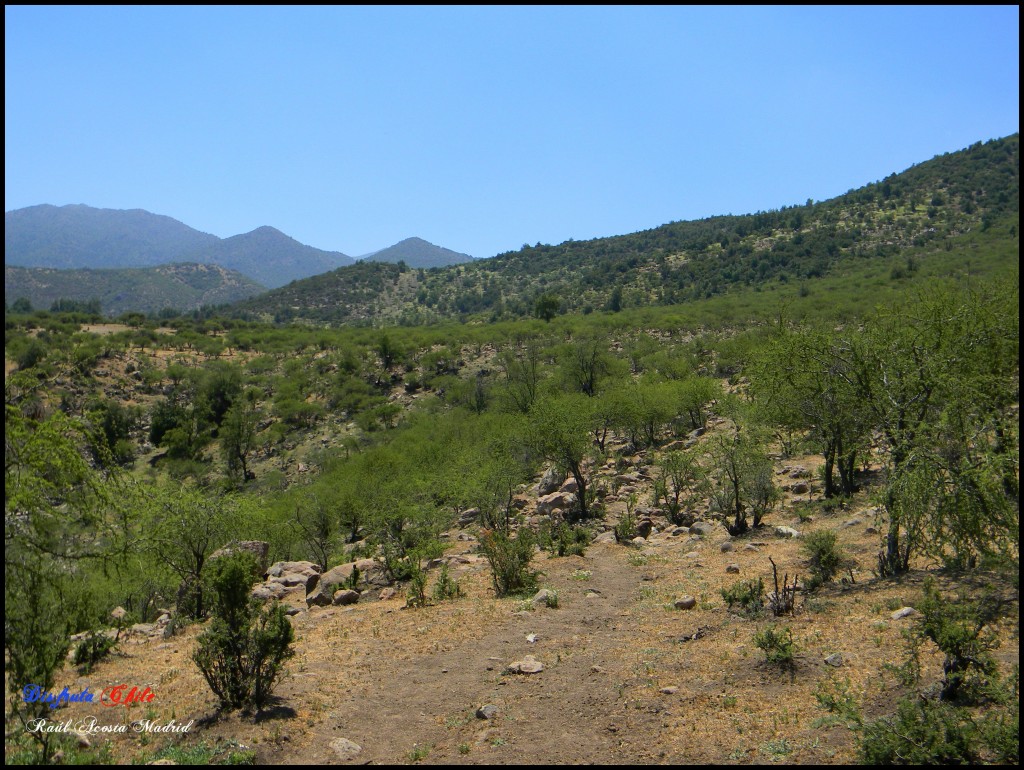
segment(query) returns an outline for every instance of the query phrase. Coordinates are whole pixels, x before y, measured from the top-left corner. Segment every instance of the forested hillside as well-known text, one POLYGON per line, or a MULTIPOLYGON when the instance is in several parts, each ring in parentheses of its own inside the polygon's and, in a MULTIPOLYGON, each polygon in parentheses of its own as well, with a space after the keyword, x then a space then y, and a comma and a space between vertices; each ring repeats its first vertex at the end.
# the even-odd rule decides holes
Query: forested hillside
POLYGON ((929 262, 966 265, 980 247, 982 251, 1016 249, 1019 202, 1019 135, 1015 135, 938 157, 834 199, 741 216, 721 216, 698 221, 676 222, 638 233, 549 246, 540 244, 466 265, 405 273, 386 266, 341 269, 237 305, 242 317, 340 322, 425 323, 454 318, 506 319, 531 315, 671 305, 755 287, 763 291, 798 285, 820 277, 881 266, 898 277, 929 262))

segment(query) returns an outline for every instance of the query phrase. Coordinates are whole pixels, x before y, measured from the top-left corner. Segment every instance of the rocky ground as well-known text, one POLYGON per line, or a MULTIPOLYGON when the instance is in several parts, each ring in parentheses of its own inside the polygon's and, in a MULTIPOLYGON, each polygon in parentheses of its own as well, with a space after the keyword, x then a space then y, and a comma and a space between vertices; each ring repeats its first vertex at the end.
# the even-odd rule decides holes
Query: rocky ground
MULTIPOLYGON (((479 553, 474 523, 448 533, 447 561, 465 596, 417 608, 406 607, 406 594, 372 586, 373 571, 362 564, 363 592, 354 604, 335 603, 334 590, 312 571, 280 594, 292 608, 297 653, 276 693, 277 705, 255 718, 216 714, 216 701, 190 658, 201 625, 165 632, 165 624, 137 630, 113 657, 85 676, 67 666, 58 686, 102 688, 118 682, 150 687, 156 697, 148 704, 127 709, 72 703, 61 718, 95 716, 104 723, 136 719, 196 721, 186 735, 93 737, 116 762, 145 762, 157 757, 186 757, 185 749, 223 747, 254 753, 257 763, 348 764, 519 764, 846 763, 856 760, 856 734, 820 709, 814 691, 832 680, 846 684, 869 717, 890 713, 902 690, 882 666, 905 660, 904 631, 914 622, 913 607, 926 571, 921 569, 895 580, 878 580, 871 571, 880 541, 874 512, 863 495, 845 509, 825 510, 807 479, 815 457, 779 461, 777 482, 788 488, 784 502, 763 527, 735 539, 718 523, 706 522, 691 529, 673 527, 653 511, 649 536, 627 546, 604 534, 581 556, 556 558, 541 552, 533 559, 542 587, 557 593, 557 601, 495 598, 488 563, 479 553), (728 609, 720 591, 742 580, 761 578, 772 588, 772 558, 781 576, 807 573, 800 547, 803 535, 820 527, 835 530, 848 557, 844 578, 812 592, 800 591, 793 615, 750 618, 728 609), (795 668, 785 671, 767 663, 752 636, 773 622, 791 630, 798 649, 795 668)), ((607 527, 625 513, 628 489, 646 494, 649 479, 642 456, 630 468, 601 468, 596 475, 617 487, 609 499, 607 527)), ((1019 655, 1017 603, 1003 626, 1002 663, 1015 664, 1019 655)), ((940 574, 940 585, 947 591, 993 590, 982 581, 959 582, 940 574)), ((941 658, 927 647, 921 661, 927 681, 941 677, 941 658)), ((546 496, 532 487, 527 512, 543 515, 546 496)), ((297 567, 278 567, 278 578, 297 567)))

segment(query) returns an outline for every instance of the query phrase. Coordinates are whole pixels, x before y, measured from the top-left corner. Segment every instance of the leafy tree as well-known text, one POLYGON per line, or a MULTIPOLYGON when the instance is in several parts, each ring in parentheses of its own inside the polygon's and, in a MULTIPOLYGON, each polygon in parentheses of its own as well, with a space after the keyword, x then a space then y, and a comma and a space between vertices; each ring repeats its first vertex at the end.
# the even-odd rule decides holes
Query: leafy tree
POLYGON ((592 425, 592 402, 578 394, 567 394, 561 396, 545 398, 536 402, 529 415, 529 440, 535 452, 546 459, 554 462, 571 474, 576 482, 580 519, 589 517, 588 498, 588 480, 584 465, 591 451, 590 433, 592 425))
POLYGON ((517 349, 504 349, 499 358, 499 364, 505 377, 505 385, 504 394, 515 410, 527 414, 537 397, 540 380, 540 351, 539 344, 535 342, 528 342, 517 349))
POLYGON ((748 430, 737 430, 735 435, 722 434, 714 436, 709 443, 711 452, 710 469, 705 476, 704 488, 710 500, 712 508, 724 514, 735 517, 733 523, 728 527, 731 534, 736 535, 746 532, 751 526, 759 527, 765 514, 772 509, 778 500, 778 491, 774 484, 772 463, 767 454, 763 440, 748 430), (752 525, 747 519, 749 512, 753 518, 752 525))
POLYGON ((536 301, 534 305, 534 315, 538 318, 543 320, 549 322, 557 315, 561 308, 561 302, 558 297, 552 294, 542 294, 536 301))
POLYGON ((228 477, 238 483, 254 478, 248 466, 248 457, 256 446, 256 429, 261 416, 255 401, 255 392, 250 390, 245 395, 229 408, 225 416, 219 432, 222 453, 226 462, 228 477))
POLYGON ((566 345, 562 352, 562 369, 565 380, 572 388, 589 396, 596 396, 601 380, 614 371, 614 365, 607 348, 607 340, 596 337, 578 339, 566 345))

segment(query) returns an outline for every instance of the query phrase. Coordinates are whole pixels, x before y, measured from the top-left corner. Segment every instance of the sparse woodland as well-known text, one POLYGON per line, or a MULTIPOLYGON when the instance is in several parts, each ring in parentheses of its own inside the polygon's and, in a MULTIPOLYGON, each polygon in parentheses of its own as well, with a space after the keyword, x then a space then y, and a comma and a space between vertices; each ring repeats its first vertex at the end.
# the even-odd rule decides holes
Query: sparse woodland
MULTIPOLYGON (((531 615, 552 624, 594 601, 618 602, 606 643, 639 635, 614 654, 634 667, 613 683, 605 661, 586 676, 610 678, 603 692, 638 732, 611 730, 636 761, 941 763, 1018 762, 1019 368, 1017 137, 931 161, 836 200, 762 214, 672 225, 617 239, 531 248, 481 264, 417 272, 400 265, 359 265, 344 296, 303 301, 301 282, 235 308, 156 320, 137 314, 112 324, 96 314, 7 308, 5 354, 5 630, 8 762, 301 761, 516 762, 526 755, 500 755, 503 743, 522 739, 511 718, 479 740, 467 720, 431 715, 449 739, 400 746, 398 754, 317 754, 325 715, 302 699, 304 677, 348 683, 353 669, 313 650, 323 643, 374 659, 390 655, 381 637, 416 660, 419 629, 447 628, 431 651, 443 653, 531 615), (49 709, 20 697, 27 683, 50 689, 139 672, 131 661, 172 656, 162 645, 182 646, 180 662, 160 669, 154 689, 198 681, 173 716, 207 720, 186 737, 73 740, 23 729, 49 709), (835 616, 859 617, 874 614, 846 632, 858 647, 822 664, 817 651, 845 639, 835 616), (280 597, 267 569, 280 563, 311 565, 280 597), (264 565, 216 552, 245 540, 266 545, 264 565), (685 685, 664 682, 668 665, 677 677, 707 676, 707 686, 666 707, 685 685), (621 596, 607 588, 635 577, 621 596)), ((512 683, 554 677, 587 647, 580 640, 544 657, 543 633, 535 648, 546 669, 520 668, 512 683)), ((559 748, 532 758, 567 763, 595 758, 559 748)), ((356 679, 351 686, 372 701, 390 686, 356 679)))

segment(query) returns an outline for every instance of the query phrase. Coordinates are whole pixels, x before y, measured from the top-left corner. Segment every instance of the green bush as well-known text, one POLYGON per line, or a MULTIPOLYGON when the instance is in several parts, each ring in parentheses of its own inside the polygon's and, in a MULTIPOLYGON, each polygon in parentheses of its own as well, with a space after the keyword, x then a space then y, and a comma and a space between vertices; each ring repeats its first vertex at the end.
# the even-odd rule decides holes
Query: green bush
POLYGON ((796 646, 790 629, 781 630, 773 625, 755 634, 754 639, 755 645, 764 652, 768 663, 783 668, 793 668, 795 661, 796 646))
POLYGON ((806 534, 801 549, 808 561, 812 576, 807 587, 812 589, 831 581, 839 571, 845 558, 842 548, 837 545, 837 537, 835 532, 830 530, 820 530, 806 534))
POLYGON ((542 548, 549 551, 552 555, 560 557, 569 556, 584 556, 592 535, 585 526, 572 526, 562 521, 557 526, 546 528, 541 532, 539 537, 542 548))
POLYGON ((209 567, 208 582, 214 596, 214 616, 209 627, 198 639, 198 647, 192 657, 224 710, 240 709, 245 713, 260 709, 268 703, 273 689, 282 673, 284 661, 293 656, 294 633, 283 606, 276 603, 265 609, 249 593, 257 572, 256 562, 252 554, 240 552, 215 560, 209 567))
POLYGON ((521 529, 515 538, 511 538, 507 533, 497 530, 484 532, 480 538, 481 547, 491 567, 496 596, 521 595, 534 590, 537 585, 537 573, 529 569, 537 538, 529 529, 521 529))
POLYGON ((440 601, 457 598, 462 596, 463 592, 457 580, 454 579, 450 576, 448 564, 442 564, 438 577, 433 589, 433 599, 440 601))
POLYGON ((742 581, 720 591, 730 610, 735 605, 739 605, 743 613, 749 616, 756 616, 761 612, 764 606, 764 587, 762 578, 756 580, 742 581))
POLYGON ((72 661, 74 665, 83 666, 86 674, 100 661, 109 655, 117 644, 116 640, 103 632, 93 631, 78 643, 75 648, 72 661))
POLYGON ((864 763, 881 765, 900 764, 912 765, 925 764, 973 764, 981 759, 977 753, 978 735, 974 723, 963 714, 961 710, 941 702, 933 702, 917 697, 900 700, 895 716, 882 718, 866 725, 860 744, 861 757, 864 763))

